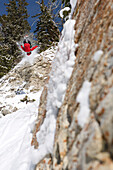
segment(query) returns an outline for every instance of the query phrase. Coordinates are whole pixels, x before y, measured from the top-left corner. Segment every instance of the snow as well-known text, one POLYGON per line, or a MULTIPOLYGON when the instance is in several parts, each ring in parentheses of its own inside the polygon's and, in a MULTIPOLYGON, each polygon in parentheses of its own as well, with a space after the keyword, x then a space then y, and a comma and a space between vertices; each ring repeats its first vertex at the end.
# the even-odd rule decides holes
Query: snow
POLYGON ((103 51, 101 50, 97 50, 99 51, 96 51, 93 57, 93 59, 96 63, 97 62, 99 61, 101 56, 103 55, 103 51))
POLYGON ((56 45, 52 47, 51 47, 45 51, 41 53, 41 56, 45 56, 44 57, 49 59, 47 60, 51 62, 54 58, 54 54, 55 54, 57 49, 57 45, 56 45))
POLYGON ((15 68, 16 70, 18 67, 22 67, 20 66, 27 64, 25 63, 29 63, 29 65, 33 65, 38 57, 39 59, 40 57, 41 56, 49 59, 48 60, 50 63, 53 59, 57 48, 57 45, 55 45, 55 46, 50 48, 45 51, 40 53, 41 54, 37 54, 38 48, 36 48, 36 49, 32 51, 31 55, 28 56, 20 47, 20 51, 21 50, 24 57, 23 57, 22 61, 18 64, 17 65, 15 68))
POLYGON ((53 61, 52 62, 52 70, 51 70, 49 82, 47 86, 48 87, 47 102, 46 111, 47 109, 46 117, 41 127, 39 132, 36 134, 38 143, 39 143, 39 146, 37 150, 34 150, 32 147, 32 161, 35 165, 36 164, 42 160, 46 155, 50 153, 52 154, 53 150, 54 138, 56 126, 56 121, 58 110, 61 106, 63 102, 67 86, 68 82, 73 70, 73 66, 76 58, 74 54, 75 50, 75 49, 78 45, 74 43, 74 41, 75 29, 74 31, 75 20, 69 20, 68 19, 64 25, 64 28, 62 32, 62 36, 58 45, 58 49, 56 53, 56 55, 53 61))
POLYGON ((73 13, 77 3, 77 0, 70 0, 71 8, 71 12, 70 17, 71 17, 73 13))
POLYGON ((61 18, 63 18, 64 17, 63 12, 65 11, 69 11, 71 9, 68 7, 63 8, 62 11, 61 9, 59 13, 61 18))
MULTIPOLYGON (((7 170, 5 169, 12 170, 30 170, 34 169, 34 166, 31 161, 33 158, 31 160, 31 153, 32 147, 31 149, 32 132, 35 122, 36 119, 38 115, 38 107, 40 95, 42 90, 39 92, 30 92, 33 87, 34 86, 30 86, 29 89, 25 89, 26 82, 20 82, 16 80, 14 76, 11 77, 11 73, 10 73, 10 77, 6 75, 0 79, 0 107, 6 110, 7 110, 7 114, 8 115, 4 116, 0 113, 0 152, 0 170, 7 170), (31 100, 35 100, 35 101, 31 103, 22 102, 20 101, 26 97, 26 96, 31 100), (14 107, 18 111, 13 111, 14 107), (22 92, 21 94, 17 93, 15 92, 22 92), (12 86, 12 81, 15 82, 12 86)), ((19 68, 17 67, 23 67, 23 66, 27 61, 29 65, 34 63, 36 58, 40 56, 44 58, 48 58, 49 62, 53 60, 55 51, 56 51, 56 47, 52 48, 47 50, 39 55, 39 54, 34 53, 33 52, 34 56, 30 55, 31 56, 24 56, 23 60, 10 72, 14 72, 16 71, 14 70, 19 68)), ((44 76, 42 74, 38 73, 39 77, 40 77, 44 76)))
POLYGON ((18 64, 16 64, 18 65, 14 68, 21 67, 21 65, 23 65, 27 62, 32 65, 34 64, 35 57, 36 58, 40 56, 41 55, 37 54, 37 49, 33 50, 31 54, 31 55, 28 56, 25 52, 22 51, 22 48, 21 50, 24 56, 21 62, 18 64))
POLYGON ((76 101, 79 103, 80 103, 80 111, 77 118, 78 120, 78 124, 83 128, 88 119, 90 113, 89 102, 89 96, 91 85, 91 83, 87 81, 86 80, 83 84, 83 85, 78 94, 76 101))
POLYGON ((72 12, 75 7, 77 3, 77 0, 70 0, 70 2, 72 10, 72 12))
POLYGON ((39 104, 39 100, 41 93, 41 91, 40 91, 34 95, 36 100, 35 102, 31 103, 29 103, 23 107, 17 111, 11 114, 6 115, 6 116, 1 118, 0 121, 0 170, 7 170, 5 169, 12 170, 30 170, 31 168, 31 159, 30 155, 31 151, 30 152, 31 147, 32 131, 33 125, 37 117, 37 109, 39 104))
MULTIPOLYGON (((14 87, 9 84, 11 83, 9 83, 11 79, 15 78, 14 77, 10 77, 9 79, 5 81, 4 85, 1 87, 0 88, 0 99, 1 103, 0 107, 4 107, 8 110, 10 111, 10 106, 14 107, 12 108, 20 109, 24 107, 26 105, 25 102, 21 102, 21 100, 25 98, 25 96, 29 97, 27 98, 31 100, 33 99, 36 99, 36 93, 30 93, 30 91, 33 87, 31 86, 28 90, 24 89, 23 88, 26 83, 27 82, 22 82, 24 83, 20 85, 22 86, 17 86, 16 88, 16 84, 14 87), (17 89, 15 91, 13 90, 12 92, 11 88, 17 89), (20 95, 19 94, 19 92, 21 92, 20 95), (16 95, 17 93, 18 95, 16 95)), ((3 81, 1 78, 1 82, 3 83, 3 81)))

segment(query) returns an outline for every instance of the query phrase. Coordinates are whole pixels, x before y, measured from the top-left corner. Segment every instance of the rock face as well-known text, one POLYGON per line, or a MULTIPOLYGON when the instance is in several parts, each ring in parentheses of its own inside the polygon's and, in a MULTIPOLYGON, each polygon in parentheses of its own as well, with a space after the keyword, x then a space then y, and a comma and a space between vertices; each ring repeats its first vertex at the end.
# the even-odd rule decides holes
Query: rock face
MULTIPOLYGON (((54 147, 53 155, 46 158, 38 164, 36 169, 74 170, 113 170, 113 1, 111 0, 101 1, 103 0, 78 0, 77 7, 74 13, 72 18, 76 20, 75 29, 75 42, 79 45, 78 49, 75 53, 76 57, 75 64, 72 75, 69 81, 64 101, 59 111, 57 120, 55 140, 54 147), (80 111, 80 103, 77 102, 77 97, 80 90, 86 80, 91 83, 91 87, 89 97, 89 103, 90 113, 89 117, 87 121, 83 127, 81 127, 78 120, 78 116, 80 111)), ((47 89, 43 90, 39 111, 39 115, 45 115, 46 109, 45 110, 47 89)), ((40 121, 43 121, 41 117, 40 121)), ((35 130, 34 137, 36 134, 35 130)))

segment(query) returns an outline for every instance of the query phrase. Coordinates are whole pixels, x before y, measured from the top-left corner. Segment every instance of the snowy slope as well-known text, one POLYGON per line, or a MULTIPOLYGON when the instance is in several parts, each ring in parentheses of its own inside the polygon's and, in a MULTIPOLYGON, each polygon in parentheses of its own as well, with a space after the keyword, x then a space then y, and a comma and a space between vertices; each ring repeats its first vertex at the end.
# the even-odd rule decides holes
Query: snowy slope
POLYGON ((30 152, 30 146, 31 142, 32 134, 31 135, 32 126, 37 117, 37 113, 40 95, 41 93, 41 91, 36 94, 35 93, 36 100, 35 102, 31 104, 31 103, 27 105, 23 108, 12 114, 6 116, 0 119, 0 170, 29 170, 31 164, 30 152))
MULTIPOLYGON (((33 166, 32 167, 31 158, 31 151, 32 129, 33 129, 38 113, 38 107, 42 90, 38 91, 39 92, 33 91, 31 92, 32 87, 27 88, 23 88, 26 84, 26 82, 23 82, 19 81, 12 76, 14 71, 20 68, 24 65, 26 61, 32 66, 39 55, 39 54, 33 53, 34 55, 29 56, 29 58, 25 56, 21 62, 7 75, 0 79, 0 118, 0 170, 31 170, 33 166), (21 100, 25 98, 26 94, 29 100, 31 101, 26 104, 26 102, 22 102, 21 100), (7 115, 5 116, 2 115, 2 110, 7 111, 7 115), (18 88, 20 93, 15 94, 15 92, 18 88)), ((40 54, 43 57, 47 58, 50 62, 52 61, 54 57, 55 49, 51 48, 40 54)))
POLYGON ((33 54, 29 56, 24 56, 24 57, 20 63, 12 70, 6 75, 4 77, 0 79, 0 117, 2 117, 2 113, 4 115, 14 112, 19 109, 23 107, 24 107, 25 103, 20 101, 26 97, 27 96, 29 100, 33 101, 36 92, 41 89, 44 85, 45 80, 46 81, 48 73, 50 69, 51 62, 53 59, 55 54, 56 48, 52 48, 45 51, 40 54, 31 53, 33 54), (31 92, 32 90, 32 94, 31 92))

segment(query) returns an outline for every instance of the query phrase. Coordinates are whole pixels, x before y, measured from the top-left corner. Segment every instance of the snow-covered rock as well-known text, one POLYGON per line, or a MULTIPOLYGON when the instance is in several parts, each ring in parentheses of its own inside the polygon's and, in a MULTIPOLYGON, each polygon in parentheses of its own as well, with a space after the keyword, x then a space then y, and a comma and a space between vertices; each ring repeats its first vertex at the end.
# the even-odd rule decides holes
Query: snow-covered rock
POLYGON ((31 94, 33 94, 42 89, 46 81, 51 68, 51 63, 54 57, 56 49, 56 47, 52 47, 52 48, 47 50, 44 52, 39 54, 35 54, 35 56, 25 56, 19 64, 12 70, 6 75, 2 78, 0 80, 0 114, 7 115, 5 114, 11 113, 19 109, 25 105, 25 102, 22 102, 22 99, 24 99, 26 95, 29 99, 29 101, 33 100, 33 95, 31 98, 31 94), (30 93, 30 97, 29 95, 30 93))

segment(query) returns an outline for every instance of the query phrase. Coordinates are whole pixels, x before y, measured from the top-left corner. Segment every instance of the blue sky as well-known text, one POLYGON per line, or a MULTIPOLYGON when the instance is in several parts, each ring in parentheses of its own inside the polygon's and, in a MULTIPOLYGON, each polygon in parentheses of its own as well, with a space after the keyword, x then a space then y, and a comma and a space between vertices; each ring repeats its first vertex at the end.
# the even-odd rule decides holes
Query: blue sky
MULTIPOLYGON (((27 0, 25 1, 29 3, 28 7, 27 5, 28 13, 30 16, 28 19, 29 24, 32 25, 32 23, 37 19, 35 18, 31 18, 31 16, 36 15, 38 13, 39 9, 38 4, 34 3, 37 1, 35 0, 27 0)), ((1 15, 6 13, 6 6, 5 8, 4 3, 8 3, 10 1, 6 0, 1 0, 0 5, 0 15, 1 15)), ((33 32, 35 30, 36 22, 31 28, 31 32, 33 32)))

